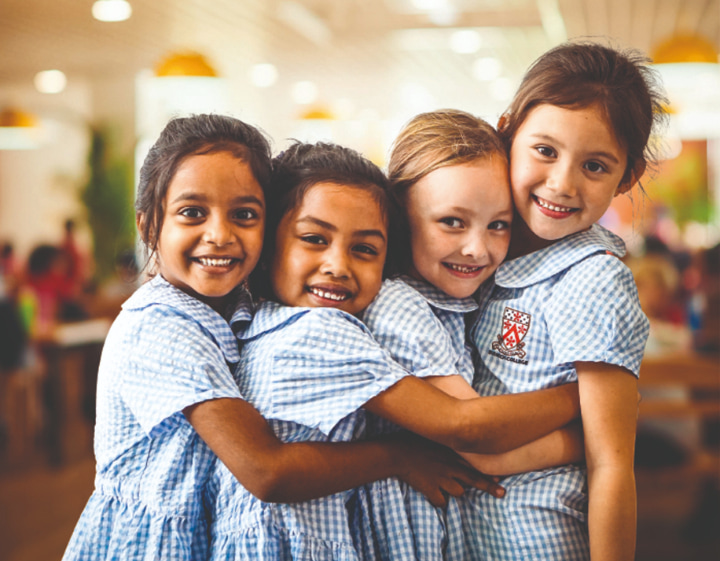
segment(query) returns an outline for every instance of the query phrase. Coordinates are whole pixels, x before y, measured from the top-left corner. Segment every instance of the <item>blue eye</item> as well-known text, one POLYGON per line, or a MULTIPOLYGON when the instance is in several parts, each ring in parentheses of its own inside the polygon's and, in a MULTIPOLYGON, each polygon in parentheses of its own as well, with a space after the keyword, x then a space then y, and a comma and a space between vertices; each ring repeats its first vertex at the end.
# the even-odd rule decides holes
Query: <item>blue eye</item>
POLYGON ((488 230, 505 230, 510 228, 510 224, 508 221, 502 220, 492 221, 488 226, 488 230))
POLYGON ((463 227, 463 223, 461 219, 454 217, 444 217, 439 220, 439 222, 448 226, 451 228, 459 228, 463 227))

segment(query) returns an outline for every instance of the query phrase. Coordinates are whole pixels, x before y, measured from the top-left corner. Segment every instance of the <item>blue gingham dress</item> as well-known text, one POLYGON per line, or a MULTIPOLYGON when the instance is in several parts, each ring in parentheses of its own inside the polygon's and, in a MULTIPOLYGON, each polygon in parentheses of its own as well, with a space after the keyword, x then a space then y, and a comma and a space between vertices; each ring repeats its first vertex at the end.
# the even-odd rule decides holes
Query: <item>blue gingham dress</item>
MULTIPOLYGON (((464 315, 477 309, 477 303, 472 298, 458 299, 451 297, 429 284, 409 277, 401 277, 385 281, 379 294, 365 312, 363 319, 379 343, 389 350, 394 359, 412 374, 421 377, 460 374, 471 384, 474 372, 470 350, 466 344, 464 315)), ((380 560, 423 560, 464 559, 463 538, 454 499, 450 498, 447 509, 436 508, 420 493, 396 478, 374 482, 365 487, 367 498, 364 503, 365 527, 370 532, 364 538, 380 560)), ((372 434, 381 434, 399 429, 391 423, 369 414, 369 429, 372 434)))
MULTIPOLYGON (((101 559, 193 561, 207 557, 209 528, 205 500, 207 485, 216 457, 185 418, 181 410, 193 404, 215 398, 242 398, 228 364, 239 361, 237 341, 227 321, 207 305, 181 291, 158 276, 141 287, 125 302, 106 339, 99 368, 95 436, 96 475, 95 488, 81 516, 64 556, 65 560, 97 560, 101 559)), ((238 302, 227 315, 235 320, 250 320, 250 301, 246 292, 240 292, 238 302)))
MULTIPOLYGON (((574 361, 602 362, 624 367, 637 376, 649 329, 648 321, 641 310, 633 277, 619 258, 626 253, 622 239, 595 224, 591 229, 568 237, 544 249, 505 263, 496 272, 494 286, 488 296, 481 316, 472 329, 471 336, 477 351, 475 388, 482 395, 524 392, 550 387, 577 380, 574 361)), ((501 482, 508 492, 502 500, 472 489, 461 502, 465 532, 474 536, 477 557, 493 561, 529 559, 576 561, 589 559, 586 470, 582 464, 565 466, 511 476, 501 482)))
MULTIPOLYGON (((236 379, 242 393, 270 423, 277 436, 285 442, 310 441, 351 441, 363 435, 366 413, 361 408, 366 402, 396 383, 407 374, 374 339, 360 320, 340 310, 329 308, 286 307, 273 302, 264 302, 259 306, 251 324, 236 331, 243 345, 236 379)), ((321 560, 354 561, 366 558, 362 546, 358 548, 354 536, 356 491, 352 490, 305 502, 290 504, 271 504, 260 501, 241 486, 224 465, 218 463, 213 482, 215 517, 212 533, 211 560, 321 560)))

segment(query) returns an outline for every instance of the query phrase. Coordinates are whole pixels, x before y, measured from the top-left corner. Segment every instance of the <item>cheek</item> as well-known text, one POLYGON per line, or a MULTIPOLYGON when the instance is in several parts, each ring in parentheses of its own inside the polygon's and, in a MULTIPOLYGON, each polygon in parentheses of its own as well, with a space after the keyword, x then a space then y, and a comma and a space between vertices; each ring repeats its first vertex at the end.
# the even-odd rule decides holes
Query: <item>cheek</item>
POLYGON ((533 174, 533 168, 525 162, 520 160, 512 163, 510 167, 510 184, 513 198, 527 190, 527 186, 533 174))
POLYGON ((292 267, 288 260, 288 256, 284 248, 276 248, 275 254, 270 265, 270 282, 272 289, 276 296, 280 297, 288 291, 288 280, 293 278, 292 267))
POLYGON ((490 246, 490 249, 495 265, 499 265, 505 258, 507 254, 509 248, 510 242, 510 236, 508 235, 494 240, 490 246))
POLYGON ((363 285, 362 289, 364 294, 368 301, 367 300, 366 306, 376 296, 380 289, 384 278, 382 277, 384 261, 382 263, 371 266, 366 269, 363 276, 363 285))

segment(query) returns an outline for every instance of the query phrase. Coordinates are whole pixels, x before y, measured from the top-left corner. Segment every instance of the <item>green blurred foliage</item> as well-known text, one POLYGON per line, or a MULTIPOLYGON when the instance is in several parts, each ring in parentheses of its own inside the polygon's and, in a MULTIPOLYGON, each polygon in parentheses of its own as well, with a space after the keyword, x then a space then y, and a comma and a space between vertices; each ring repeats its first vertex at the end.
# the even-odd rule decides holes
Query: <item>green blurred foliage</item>
POLYGON ((98 126, 91 129, 91 144, 88 157, 89 177, 81 193, 81 199, 87 209, 87 220, 93 236, 93 254, 95 265, 95 281, 101 283, 115 274, 116 258, 121 252, 134 249, 135 239, 133 177, 132 160, 128 157, 122 157, 115 153, 112 131, 108 126, 98 126))

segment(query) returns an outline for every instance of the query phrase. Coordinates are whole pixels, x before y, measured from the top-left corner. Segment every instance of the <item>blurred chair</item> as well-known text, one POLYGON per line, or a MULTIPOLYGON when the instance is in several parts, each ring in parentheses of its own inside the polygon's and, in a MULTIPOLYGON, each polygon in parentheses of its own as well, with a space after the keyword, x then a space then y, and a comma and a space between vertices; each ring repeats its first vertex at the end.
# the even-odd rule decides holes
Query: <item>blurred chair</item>
POLYGON ((42 367, 33 357, 25 329, 14 301, 9 299, 2 299, 0 303, 0 359, 0 445, 0 452, 5 452, 6 459, 13 461, 22 460, 36 440, 42 428, 42 367))
POLYGON ((699 435, 689 434, 684 440, 679 433, 671 436, 666 433, 638 433, 636 452, 636 469, 638 493, 638 517, 642 520, 657 520, 672 521, 696 532, 703 532, 703 525, 716 523, 720 514, 720 502, 716 501, 720 493, 720 444, 706 431, 720 420, 720 356, 705 356, 693 353, 684 353, 655 357, 646 357, 641 366, 639 382, 640 393, 653 396, 640 402, 639 421, 656 420, 676 421, 682 427, 682 420, 699 427, 699 435))

